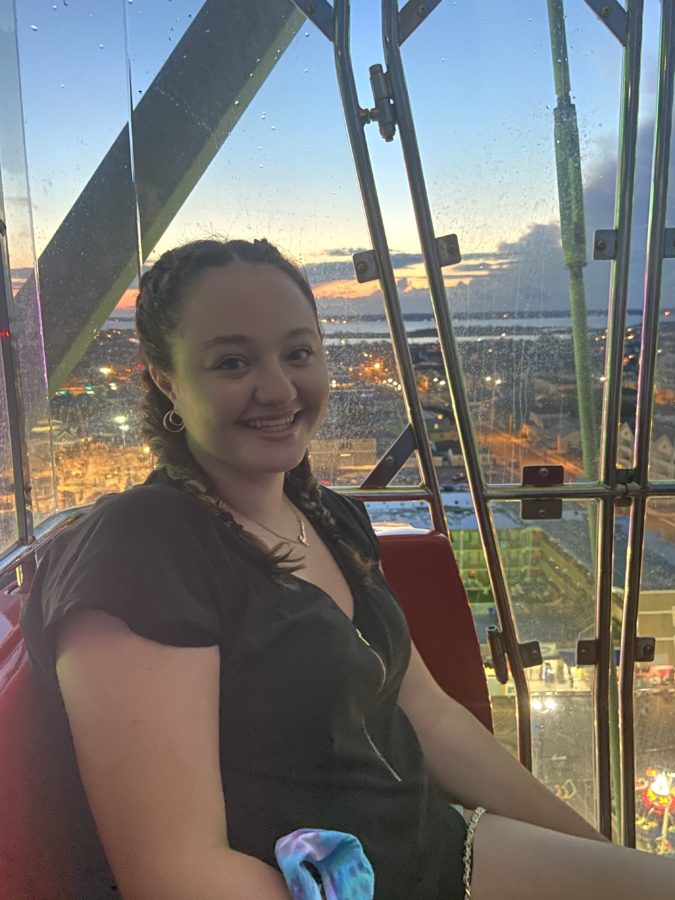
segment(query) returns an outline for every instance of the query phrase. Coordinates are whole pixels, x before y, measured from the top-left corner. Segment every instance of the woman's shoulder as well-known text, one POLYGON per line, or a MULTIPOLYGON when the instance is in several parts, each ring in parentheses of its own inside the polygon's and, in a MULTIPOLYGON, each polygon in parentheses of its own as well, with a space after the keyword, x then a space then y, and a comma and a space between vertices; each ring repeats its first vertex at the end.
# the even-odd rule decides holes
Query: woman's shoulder
POLYGON ((213 530, 213 511, 194 496, 168 484, 147 482, 118 493, 106 494, 99 498, 89 510, 69 525, 50 542, 50 557, 95 551, 102 555, 114 555, 121 552, 130 553, 133 557, 153 544, 161 546, 165 553, 173 547, 193 545, 195 540, 203 540, 208 531, 213 530))

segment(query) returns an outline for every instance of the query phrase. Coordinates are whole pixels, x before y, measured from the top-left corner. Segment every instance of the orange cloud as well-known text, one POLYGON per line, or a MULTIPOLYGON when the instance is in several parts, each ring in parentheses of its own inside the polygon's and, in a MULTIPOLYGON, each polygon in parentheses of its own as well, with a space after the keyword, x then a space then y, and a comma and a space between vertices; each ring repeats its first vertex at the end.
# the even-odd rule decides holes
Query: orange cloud
POLYGON ((375 292, 379 290, 379 282, 376 281, 362 284, 352 280, 335 280, 320 284, 314 288, 314 294, 317 299, 340 297, 351 299, 362 298, 372 296, 375 292))

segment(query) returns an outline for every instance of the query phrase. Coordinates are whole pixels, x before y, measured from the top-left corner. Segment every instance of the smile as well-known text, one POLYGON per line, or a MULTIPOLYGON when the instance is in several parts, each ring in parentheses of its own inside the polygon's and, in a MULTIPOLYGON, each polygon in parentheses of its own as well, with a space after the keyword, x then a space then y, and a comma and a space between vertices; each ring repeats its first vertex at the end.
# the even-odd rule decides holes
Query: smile
POLYGON ((274 432, 286 430, 295 420, 299 412, 284 416, 283 418, 251 419, 241 423, 256 430, 261 430, 274 432))

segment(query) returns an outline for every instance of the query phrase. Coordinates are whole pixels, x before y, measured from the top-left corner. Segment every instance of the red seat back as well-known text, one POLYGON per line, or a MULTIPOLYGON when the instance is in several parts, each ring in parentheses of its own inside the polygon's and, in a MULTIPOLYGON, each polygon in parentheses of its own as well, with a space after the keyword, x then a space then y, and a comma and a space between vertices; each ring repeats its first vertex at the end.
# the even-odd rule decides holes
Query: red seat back
POLYGON ((444 691, 470 710, 491 731, 492 717, 486 679, 478 641, 470 608, 450 542, 440 533, 413 532, 380 535, 383 570, 398 597, 405 613, 413 640, 433 676, 444 691))
MULTIPOLYGON (((101 858, 81 788, 73 770, 62 731, 49 717, 35 690, 25 649, 18 628, 14 628, 0 643, 0 899, 15 900, 83 900, 96 895, 87 892, 86 870, 101 858)), ((18 614, 18 599, 0 591, 0 613, 11 620, 18 614)))

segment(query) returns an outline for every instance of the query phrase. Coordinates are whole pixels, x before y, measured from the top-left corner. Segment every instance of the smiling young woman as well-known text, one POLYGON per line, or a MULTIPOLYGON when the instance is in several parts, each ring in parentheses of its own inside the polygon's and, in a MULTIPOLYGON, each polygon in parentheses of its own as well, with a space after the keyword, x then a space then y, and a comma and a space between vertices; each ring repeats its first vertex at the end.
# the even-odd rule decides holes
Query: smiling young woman
POLYGON ((34 579, 22 624, 37 676, 72 737, 79 770, 105 856, 81 900, 113 896, 113 876, 123 897, 135 900, 273 900, 290 896, 273 854, 277 839, 304 827, 347 832, 358 837, 374 869, 376 900, 427 900, 531 898, 595 897, 604 866, 608 893, 617 898, 666 897, 675 877, 673 864, 606 845, 593 829, 524 770, 473 717, 438 688, 411 642, 403 614, 378 565, 379 547, 363 506, 319 485, 308 462, 308 446, 326 412, 328 377, 314 298, 303 273, 266 241, 199 241, 166 253, 142 279, 136 310, 145 388, 145 432, 159 463, 145 484, 99 501, 91 512, 54 538, 34 579))

